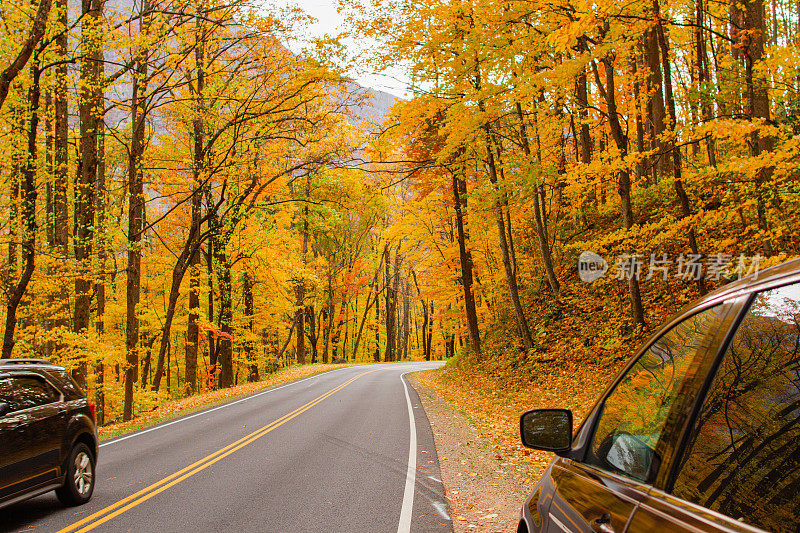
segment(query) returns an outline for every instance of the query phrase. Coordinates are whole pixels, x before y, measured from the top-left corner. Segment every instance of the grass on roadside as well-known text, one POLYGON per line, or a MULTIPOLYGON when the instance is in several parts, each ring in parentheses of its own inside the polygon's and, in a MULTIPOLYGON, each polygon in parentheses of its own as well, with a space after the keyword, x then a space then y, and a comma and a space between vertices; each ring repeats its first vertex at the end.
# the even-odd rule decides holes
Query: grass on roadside
POLYGON ((148 413, 137 417, 130 421, 103 426, 98 429, 100 440, 103 441, 188 414, 208 408, 251 394, 270 387, 297 380, 337 368, 342 368, 353 364, 314 364, 316 365, 293 366, 282 369, 262 381, 251 383, 245 383, 229 388, 216 390, 166 402, 148 413))

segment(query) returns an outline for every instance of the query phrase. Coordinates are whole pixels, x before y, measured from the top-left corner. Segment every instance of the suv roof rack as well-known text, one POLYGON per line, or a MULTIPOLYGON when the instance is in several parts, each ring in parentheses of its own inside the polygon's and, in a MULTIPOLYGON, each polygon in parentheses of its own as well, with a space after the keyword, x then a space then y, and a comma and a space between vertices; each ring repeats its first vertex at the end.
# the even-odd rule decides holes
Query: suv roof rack
POLYGON ((8 359, 0 359, 0 365, 17 364, 33 364, 54 365, 51 362, 43 359, 14 358, 10 358, 8 359))

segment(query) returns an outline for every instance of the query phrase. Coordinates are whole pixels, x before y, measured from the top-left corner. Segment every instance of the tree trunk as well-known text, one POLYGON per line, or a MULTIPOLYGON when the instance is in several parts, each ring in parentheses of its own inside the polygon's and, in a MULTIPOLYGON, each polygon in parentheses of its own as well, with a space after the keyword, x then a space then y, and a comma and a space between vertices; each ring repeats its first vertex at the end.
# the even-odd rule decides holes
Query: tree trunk
POLYGON ((402 331, 400 331, 402 324, 400 321, 400 308, 399 304, 400 286, 400 277, 402 261, 403 259, 400 253, 400 243, 398 243, 395 253, 394 266, 393 283, 392 287, 393 291, 393 309, 394 315, 393 319, 394 329, 394 349, 392 362, 400 360, 401 354, 401 347, 402 331))
MULTIPOLYGON (((539 249, 545 269, 552 295, 557 298, 560 292, 560 285, 554 271, 550 247, 546 229, 546 222, 539 196, 535 191, 533 195, 534 209, 534 218, 539 249)), ((526 127, 521 105, 518 101, 515 106, 520 123, 520 134, 524 153, 530 162, 531 157, 531 151, 526 127)), ((588 148, 582 148, 583 153, 588 148)), ((588 147, 588 143, 584 145, 588 147)))
POLYGON ((412 275, 417 292, 417 297, 421 300, 423 311, 423 322, 421 330, 421 343, 424 357, 426 361, 430 361, 430 346, 429 327, 429 323, 432 322, 432 318, 429 314, 427 301, 421 298, 421 291, 420 291, 415 272, 412 270, 412 275))
POLYGON ((291 324, 289 333, 285 342, 280 351, 277 355, 276 359, 280 360, 285 352, 291 340, 293 333, 295 324, 294 319, 291 324))
POLYGON ((666 155, 664 142, 661 138, 666 128, 665 120, 666 114, 663 92, 663 75, 659 58, 659 44, 655 30, 649 30, 643 35, 645 55, 649 72, 647 82, 648 94, 652 95, 648 101, 649 129, 651 140, 651 148, 656 149, 656 157, 651 162, 654 183, 658 181, 658 170, 666 174, 669 170, 669 159, 666 155))
POLYGON ((146 349, 145 343, 142 343, 142 345, 145 349, 145 353, 143 363, 142 362, 141 381, 140 387, 142 390, 146 389, 148 380, 149 374, 151 370, 151 361, 152 357, 151 350, 146 349))
MULTIPOLYGON (((202 17, 197 17, 195 49, 195 69, 196 75, 195 88, 195 100, 196 116, 193 121, 193 195, 191 201, 191 225, 190 234, 199 237, 200 224, 205 160, 204 154, 205 134, 203 93, 205 88, 205 39, 202 17)), ((197 378, 197 366, 199 342, 198 312, 199 306, 200 262, 200 252, 199 247, 191 256, 189 266, 190 273, 189 310, 187 321, 187 340, 185 350, 185 381, 189 394, 195 393, 197 378)))
POLYGON ((7 276, 13 280, 18 276, 17 245, 20 238, 19 232, 20 200, 20 183, 24 177, 26 159, 28 155, 26 151, 28 134, 26 127, 27 120, 25 116, 30 110, 24 110, 24 106, 12 103, 11 108, 12 124, 11 128, 14 144, 19 143, 19 147, 15 146, 12 149, 12 170, 10 178, 9 197, 9 216, 8 231, 9 235, 7 261, 8 261, 7 276))
MULTIPOLYGON (((171 326, 180 292, 180 286, 183 278, 188 268, 191 255, 198 252, 206 236, 194 236, 191 231, 173 268, 170 291, 167 302, 167 308, 162 329, 158 360, 155 374, 152 383, 152 391, 159 391, 161 377, 163 372, 165 356, 170 342, 171 326)), ((208 214, 201 221, 215 214, 216 208, 212 208, 208 214)), ((210 297, 210 301, 213 302, 213 293, 210 297)), ((213 357, 213 347, 211 353, 213 357)))
POLYGON ((771 0, 770 3, 771 32, 770 37, 770 42, 772 45, 776 45, 778 41, 778 25, 777 4, 776 0, 771 0))
POLYGON ((343 327, 347 301, 345 292, 341 296, 342 302, 341 300, 339 312, 336 318, 336 327, 334 328, 331 342, 332 350, 332 361, 334 362, 345 354, 340 349, 340 343, 341 331, 343 327))
MULTIPOLYGON (((39 4, 37 11, 30 30, 18 53, 12 62, 4 69, 0 73, 0 110, 1 110, 10 88, 12 82, 25 66, 30 58, 39 42, 44 37, 47 26, 47 21, 52 4, 52 0, 42 0, 39 4)), ((66 8, 63 13, 66 14, 66 8)))
MULTIPOLYGON (((606 86, 604 87, 601 81, 596 63, 592 63, 595 78, 598 89, 605 100, 607 105, 609 125, 615 142, 622 158, 627 157, 627 140, 619 120, 615 96, 615 85, 613 63, 610 57, 606 56, 602 61, 605 69, 606 79, 606 86)), ((620 197, 623 226, 627 230, 634 225, 634 217, 632 208, 630 175, 628 169, 620 169, 618 173, 618 193, 620 197)), ((633 275, 627 279, 632 316, 635 323, 644 325, 644 315, 639 286, 638 277, 633 275)))
MULTIPOLYGON (((375 294, 375 349, 373 353, 373 360, 376 362, 380 362, 381 357, 380 350, 380 301, 377 283, 374 288, 375 294)), ((386 259, 386 251, 384 251, 384 259, 386 259)), ((378 268, 380 270, 380 263, 378 268)))
POLYGON ((402 349, 402 360, 408 360, 408 344, 410 331, 409 328, 410 324, 409 317, 410 305, 408 281, 406 278, 404 285, 403 302, 403 326, 402 349))
POLYGON ((380 274, 383 258, 384 255, 382 254, 370 285, 371 290, 367 294, 367 300, 365 304, 365 308, 354 343, 353 350, 354 357, 356 356, 365 323, 370 309, 378 300, 377 285, 378 278, 380 274), (375 299, 373 301, 370 297, 370 293, 374 291, 375 295, 375 299))
MULTIPOLYGON (((213 256, 214 258, 214 240, 209 237, 206 253, 205 251, 206 263, 207 293, 207 316, 209 321, 213 321, 215 314, 214 289, 213 256)), ((207 347, 209 358, 209 363, 215 365, 216 363, 216 357, 215 340, 211 331, 206 334, 207 347)), ((206 209, 209 211, 211 204, 209 187, 204 191, 206 198, 206 209)), ((215 217, 210 218, 210 226, 215 227, 215 217)))
MULTIPOLYGON (((130 155, 129 157, 128 255, 126 295, 127 312, 126 325, 126 367, 124 383, 124 396, 123 421, 129 421, 133 415, 133 399, 134 387, 138 377, 139 341, 139 330, 138 307, 141 289, 141 240, 143 227, 144 209, 143 184, 141 169, 145 128, 146 109, 143 95, 147 86, 147 50, 142 50, 138 52, 132 87, 131 107, 132 125, 130 155)), ((144 18, 140 23, 140 33, 146 33, 147 22, 144 18)), ((148 0, 142 4, 142 14, 149 10, 148 0)))
POLYGON ((422 302, 423 310, 422 339, 423 354, 426 361, 430 361, 430 352, 428 342, 428 325, 429 321, 428 304, 424 299, 422 302))
MULTIPOLYGON (((70 231, 67 200, 68 174, 68 116, 67 93, 67 77, 68 39, 66 29, 68 25, 67 6, 66 0, 57 0, 56 6, 58 12, 59 26, 64 29, 56 38, 57 58, 61 63, 55 67, 54 116, 55 127, 54 134, 54 170, 52 200, 53 240, 52 244, 65 260, 68 250, 68 239, 70 231)), ((62 283, 62 302, 66 300, 67 287, 62 283)), ((56 325, 67 326, 62 317, 56 325)))
MULTIPOLYGON (((710 78, 704 26, 705 24, 705 8, 702 0, 696 0, 696 17, 695 40, 695 47, 697 78, 701 93, 706 89, 706 85, 710 78)), ((714 138, 712 134, 706 135, 706 148, 708 164, 713 167, 717 167, 714 138)), ((701 106, 702 118, 704 122, 709 122, 712 118, 712 109, 710 99, 704 97, 701 106)))
MULTIPOLYGON (((53 247, 54 237, 53 208, 53 182, 55 177, 54 158, 54 125, 53 90, 52 86, 45 92, 45 118, 44 122, 45 144, 45 166, 47 179, 45 185, 45 232, 46 244, 49 249, 53 247)), ((48 331, 53 328, 49 318, 45 322, 48 331)), ((52 353, 48 351, 47 353, 48 357, 52 353)))
MULTIPOLYGON (((517 328, 526 350, 532 349, 533 343, 530 331, 519 296, 517 278, 511 260, 507 238, 504 218, 503 207, 499 198, 495 203, 495 215, 506 279, 512 303, 514 308, 517 328)), ((498 183, 497 171, 495 159, 490 146, 490 132, 487 123, 484 127, 486 138, 487 163, 489 170, 489 178, 496 192, 500 195, 500 187, 498 183)))
MULTIPOLYGON (((348 359, 347 348, 347 344, 349 336, 350 320, 350 312, 351 306, 349 301, 345 300, 344 313, 344 333, 343 340, 341 344, 341 355, 342 359, 346 360, 348 359)), ((357 296, 356 298, 356 306, 357 304, 357 296)))
MULTIPOLYGON (((658 0, 653 0, 653 7, 658 23, 656 27, 657 36, 661 52, 662 64, 664 75, 664 84, 668 111, 673 131, 677 133, 677 115, 671 80, 671 66, 669 60, 669 45, 664 27, 661 21, 658 0)), ((681 204, 681 219, 691 215, 691 208, 689 198, 685 191, 682 180, 682 165, 680 149, 676 145, 674 135, 668 145, 673 157, 672 165, 674 185, 675 190, 681 204)), ((699 253, 695 229, 690 225, 688 232, 688 240, 691 251, 695 256, 699 253)), ((707 291, 704 278, 700 276, 696 281, 700 294, 704 295, 707 291)))
POLYGON ((324 321, 323 333, 324 339, 322 358, 322 363, 327 364, 329 361, 330 338, 332 327, 332 322, 334 318, 334 309, 332 289, 332 275, 329 271, 328 278, 328 296, 325 308, 322 310, 321 317, 324 321))
MULTIPOLYGON (((739 4, 731 5, 731 24, 733 28, 731 36, 734 40, 734 57, 744 60, 747 104, 746 112, 750 120, 761 119, 767 122, 770 116, 769 109, 768 82, 763 74, 755 74, 755 66, 764 59, 764 40, 766 32, 764 4, 755 0, 747 0, 739 4)), ((759 229, 765 232, 769 231, 770 225, 767 217, 764 185, 772 178, 773 167, 769 165, 757 169, 754 181, 756 197, 756 211, 759 229)), ((756 131, 752 133, 749 143, 750 155, 755 158, 766 152, 771 152, 773 148, 773 140, 762 136, 756 131)), ((773 255, 773 247, 770 239, 764 239, 763 243, 765 255, 773 255)))
MULTIPOLYGON (((97 136, 98 142, 97 149, 98 159, 96 189, 96 222, 98 234, 97 242, 98 264, 99 269, 97 282, 94 289, 97 303, 96 317, 97 315, 96 328, 98 337, 102 338, 104 331, 104 325, 106 301, 106 289, 108 245, 108 230, 106 220, 106 175, 105 152, 105 125, 101 115, 97 122, 98 131, 97 136)), ((103 426, 105 419, 104 363, 101 356, 95 367, 95 374, 96 392, 95 396, 96 412, 96 423, 103 426)), ((100 112, 104 107, 104 99, 103 88, 98 84, 96 98, 100 112)), ((103 53, 101 48, 97 54, 99 79, 103 77, 103 53)))
POLYGON ((481 354, 481 345, 476 306, 473 291, 473 262, 471 253, 467 247, 468 235, 464 225, 464 211, 466 207, 466 181, 457 174, 453 172, 452 187, 456 217, 459 251, 459 257, 461 269, 461 281, 463 292, 468 330, 470 349, 476 356, 481 354))
MULTIPOLYGON (((297 362, 300 366, 306 364, 305 357, 305 294, 306 293, 305 280, 302 278, 295 281, 295 300, 296 309, 295 313, 297 357, 297 362)), ((304 265, 306 261, 306 255, 308 251, 308 211, 306 207, 303 225, 302 257, 304 265)))
POLYGON ((15 343, 14 336, 15 332, 17 308, 26 291, 35 267, 36 205, 37 194, 35 180, 37 161, 37 147, 36 143, 38 126, 38 112, 40 96, 40 72, 37 56, 31 66, 32 80, 28 95, 30 117, 28 121, 29 126, 27 148, 27 159, 23 175, 21 195, 23 202, 21 210, 23 239, 22 248, 24 267, 19 280, 14 289, 8 296, 6 319, 2 352, 2 358, 11 358, 15 343))
MULTIPOLYGON (((82 0, 82 22, 80 74, 81 78, 79 93, 80 138, 80 177, 75 189, 75 205, 76 221, 74 249, 77 266, 77 275, 75 281, 75 299, 73 319, 73 332, 80 334, 87 334, 91 316, 92 268, 91 264, 95 222, 94 215, 98 160, 97 152, 100 123, 98 119, 101 105, 98 101, 99 71, 99 52, 101 45, 96 31, 100 18, 100 0, 82 0)), ((86 389, 87 379, 87 363, 85 358, 80 360, 73 374, 79 386, 86 389)))
MULTIPOLYGON (((635 110, 636 146, 637 153, 642 154, 645 150, 644 142, 645 140, 644 127, 640 102, 641 96, 640 84, 638 71, 639 53, 640 47, 636 46, 636 52, 630 60, 633 79, 634 100, 635 110)), ((648 183, 650 183, 646 160, 642 159, 637 163, 636 170, 636 175, 637 179, 643 179, 648 183)))
POLYGON ((304 308, 305 288, 303 280, 295 281, 295 303, 296 307, 295 314, 295 328, 297 332, 296 339, 296 350, 297 364, 305 365, 305 313, 304 308))
POLYGON ((305 307, 306 321, 309 344, 311 351, 311 364, 316 364, 318 361, 318 347, 317 349, 318 342, 315 306, 312 304, 305 307))
MULTIPOLYGON (((50 329, 66 329, 70 327, 70 302, 69 277, 64 276, 58 264, 64 265, 68 262, 70 226, 69 222, 67 194, 68 186, 68 116, 67 93, 68 74, 67 70, 68 50, 68 39, 66 29, 68 24, 67 5, 66 0, 56 0, 56 9, 57 25, 59 33, 55 40, 56 48, 56 60, 60 62, 54 69, 54 120, 53 145, 52 184, 50 188, 50 199, 48 217, 53 230, 48 233, 48 245, 57 261, 52 270, 58 289, 53 296, 55 304, 47 324, 50 329)), ((61 343, 52 340, 46 349, 50 353, 57 353, 62 347, 61 343)))
MULTIPOLYGON (((580 162, 586 164, 591 163, 592 151, 592 145, 590 132, 588 122, 588 100, 587 79, 585 71, 582 69, 576 80, 576 100, 578 104, 578 111, 580 119, 580 132, 579 136, 580 142, 580 162)), ((523 140, 524 145, 528 144, 527 134, 525 134, 523 140)), ((529 155, 530 150, 529 146, 525 154, 529 155)), ((519 108, 518 113, 522 110, 519 108)))
MULTIPOLYGON (((251 337, 255 335, 254 326, 254 309, 253 286, 253 281, 249 273, 245 271, 243 278, 244 313, 249 332, 251 337)), ((248 366, 248 382, 259 382, 259 373, 258 364, 256 359, 253 341, 248 339, 244 344, 244 349, 248 366)))
POLYGON ((433 334, 434 304, 433 302, 430 302, 430 307, 428 327, 427 334, 427 347, 426 360, 432 360, 432 342, 433 334))
MULTIPOLYGON (((185 347, 185 362, 184 377, 187 393, 191 395, 197 390, 197 373, 199 338, 199 328, 198 324, 199 314, 197 310, 200 304, 199 299, 200 250, 195 252, 190 260, 189 268, 190 272, 190 286, 188 298, 188 303, 189 311, 187 319, 187 339, 185 347)), ((195 225, 195 207, 193 204, 192 209, 192 225, 195 225)), ((197 219, 199 221, 199 210, 198 208, 197 219)), ((198 230, 191 233, 198 233, 198 230)))
POLYGON ((232 321, 233 317, 232 302, 232 283, 230 259, 227 250, 227 238, 225 243, 215 245, 216 251, 216 261, 218 265, 218 282, 220 298, 219 319, 219 328, 222 333, 218 341, 218 359, 219 367, 218 388, 227 388, 233 385, 232 321))
MULTIPOLYGON (((395 360, 395 333, 396 303, 396 290, 395 286, 392 282, 392 278, 390 272, 390 253, 387 246, 384 265, 385 271, 385 287, 386 291, 385 298, 385 316, 386 338, 386 344, 384 360, 387 362, 391 362, 395 360)), ((394 272, 393 276, 397 276, 397 272, 394 272)), ((395 265, 398 263, 395 259, 395 265)))

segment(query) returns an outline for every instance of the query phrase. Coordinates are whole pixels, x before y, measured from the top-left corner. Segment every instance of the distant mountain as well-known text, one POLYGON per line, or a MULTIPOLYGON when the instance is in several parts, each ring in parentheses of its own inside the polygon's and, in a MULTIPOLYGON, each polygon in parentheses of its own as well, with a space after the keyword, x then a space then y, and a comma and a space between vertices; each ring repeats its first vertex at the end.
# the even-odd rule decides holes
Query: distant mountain
POLYGON ((360 107, 357 112, 358 115, 367 118, 387 118, 390 108, 400 99, 388 93, 367 87, 359 86, 369 101, 360 107))
POLYGON ((393 105, 400 99, 392 94, 371 88, 363 86, 354 81, 350 81, 347 86, 348 90, 352 96, 351 100, 355 103, 348 105, 349 112, 357 119, 363 122, 365 129, 369 131, 378 131, 382 123, 388 118, 389 112, 393 105))

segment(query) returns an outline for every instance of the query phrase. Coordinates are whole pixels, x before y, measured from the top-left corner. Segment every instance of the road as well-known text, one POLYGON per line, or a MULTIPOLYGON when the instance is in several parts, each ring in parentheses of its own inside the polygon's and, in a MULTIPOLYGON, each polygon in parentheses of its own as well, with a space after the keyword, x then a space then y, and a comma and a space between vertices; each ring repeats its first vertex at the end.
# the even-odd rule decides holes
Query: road
POLYGON ((307 378, 102 443, 97 471, 98 480, 93 498, 86 506, 64 509, 51 493, 0 511, 0 531, 80 531, 191 532, 224 531, 369 533, 374 532, 452 532, 430 426, 415 390, 406 383, 403 373, 435 367, 442 363, 397 363, 346 367, 307 378))

